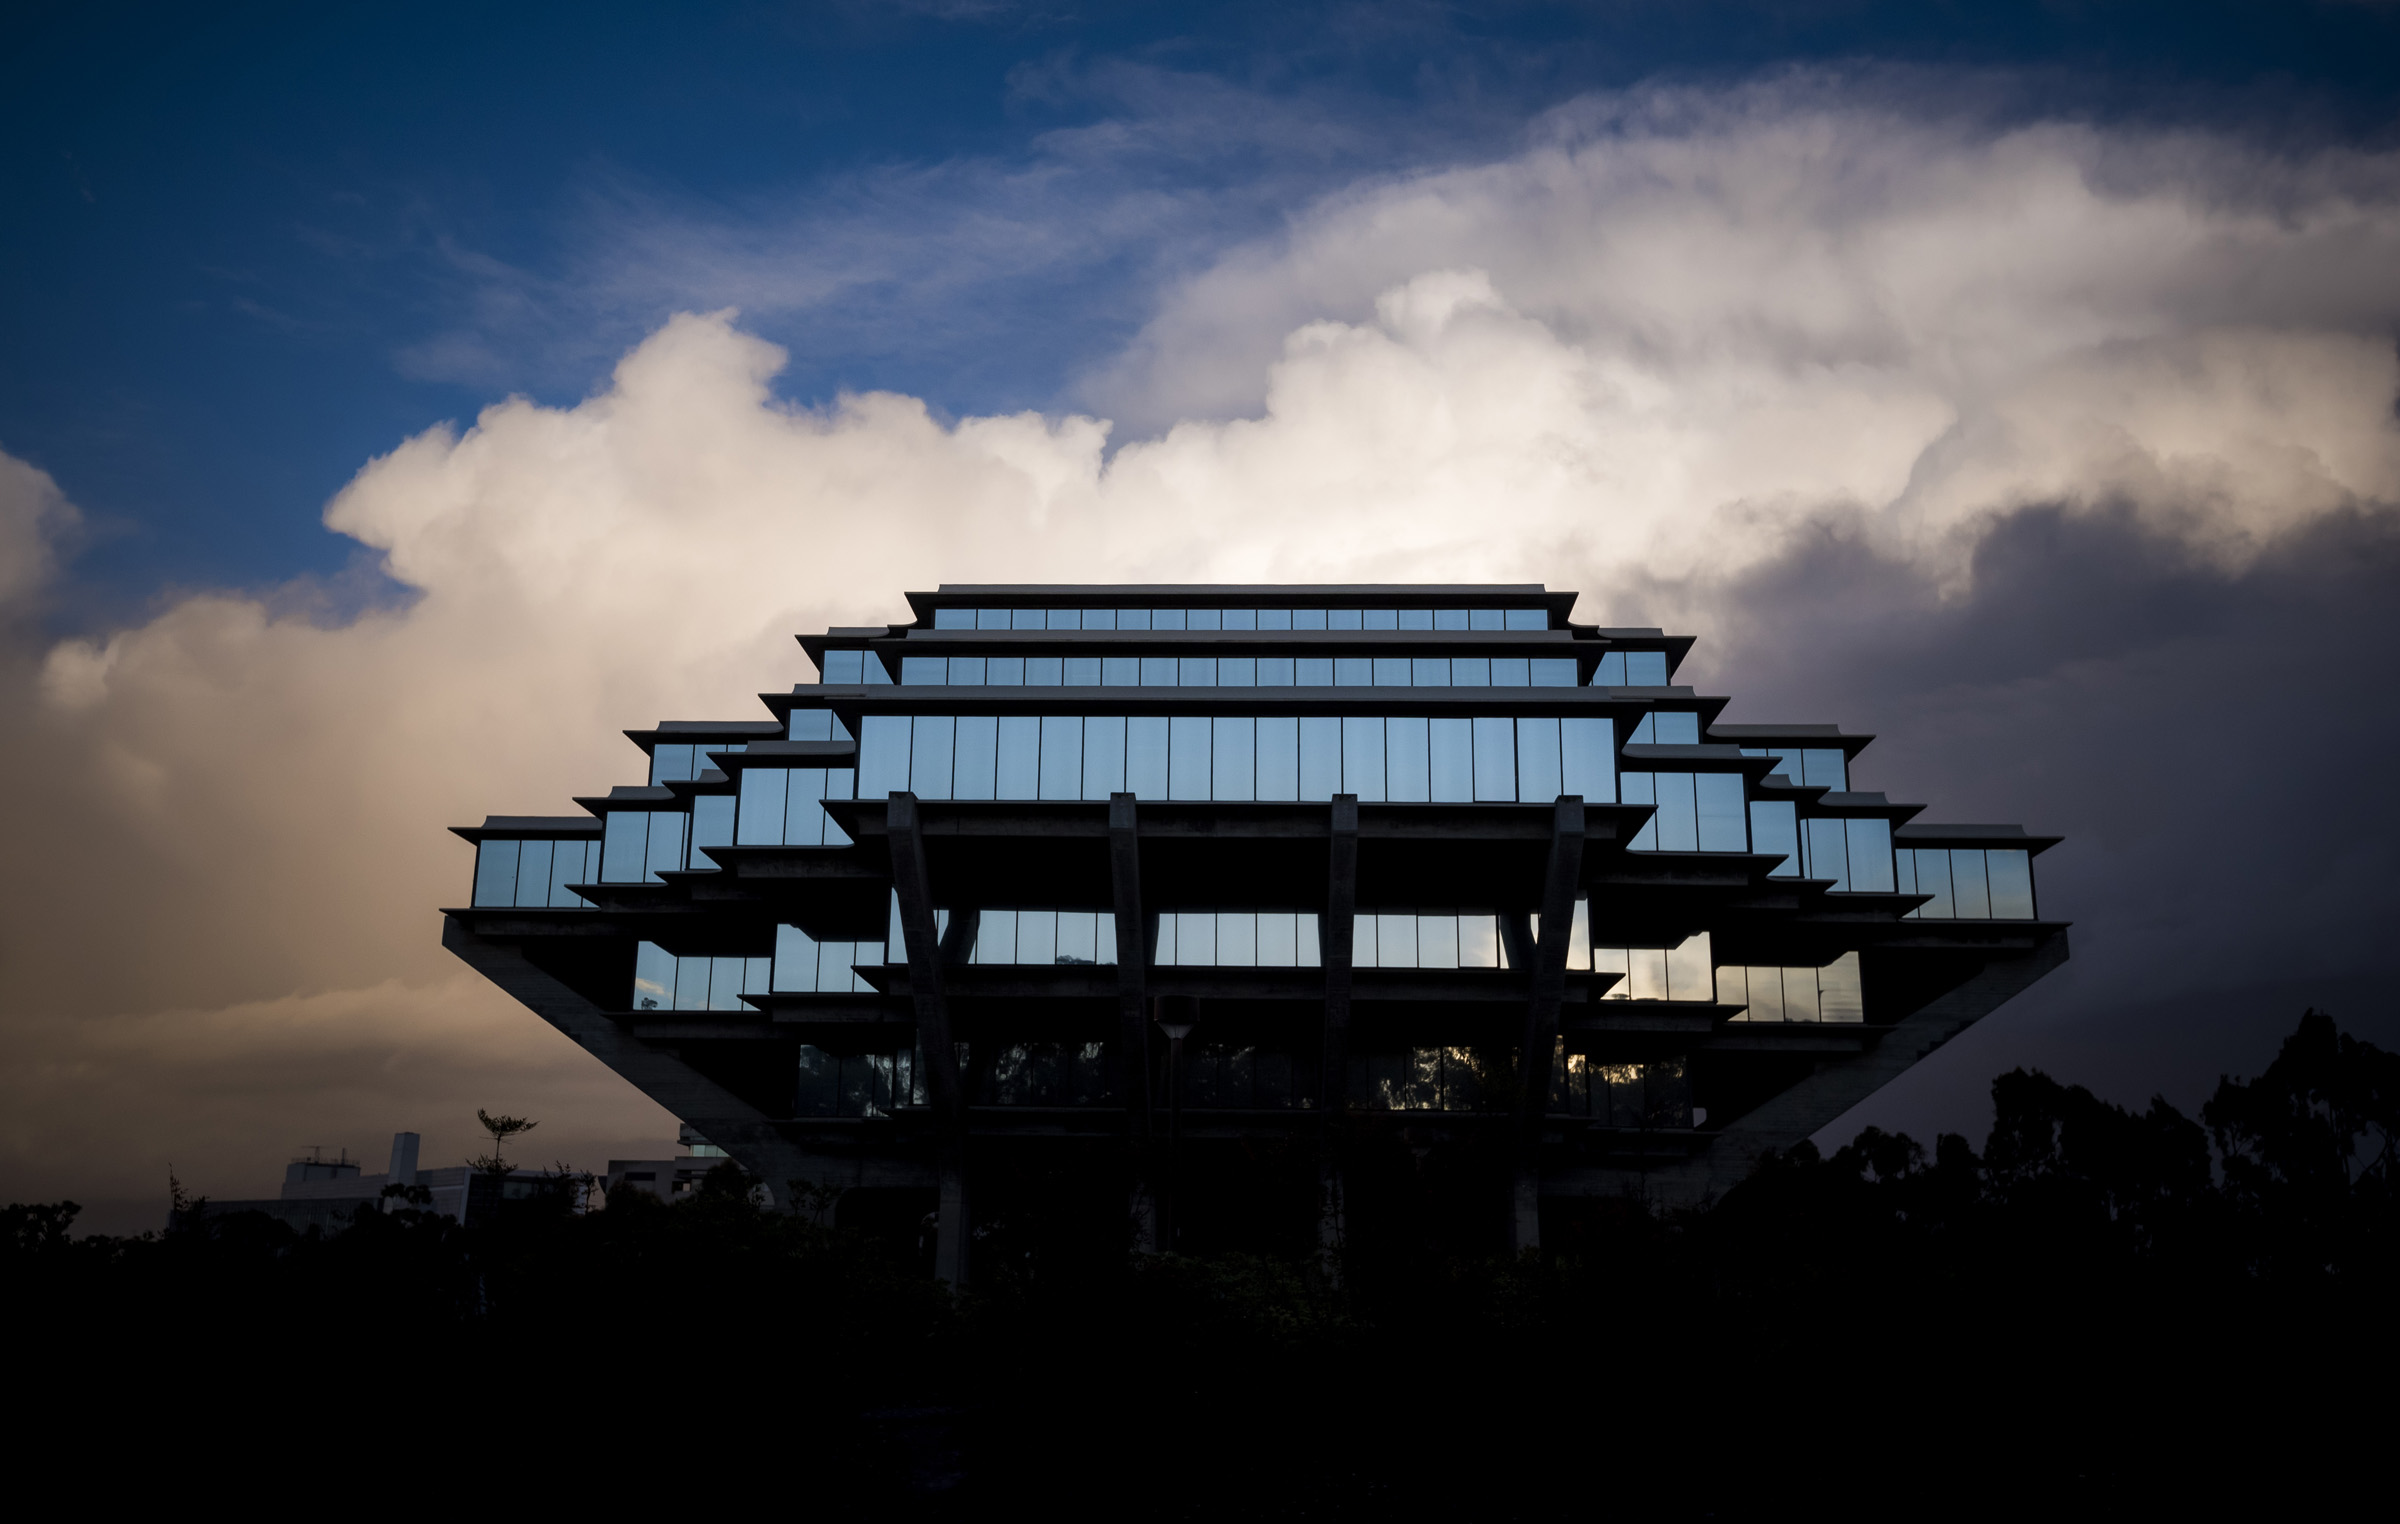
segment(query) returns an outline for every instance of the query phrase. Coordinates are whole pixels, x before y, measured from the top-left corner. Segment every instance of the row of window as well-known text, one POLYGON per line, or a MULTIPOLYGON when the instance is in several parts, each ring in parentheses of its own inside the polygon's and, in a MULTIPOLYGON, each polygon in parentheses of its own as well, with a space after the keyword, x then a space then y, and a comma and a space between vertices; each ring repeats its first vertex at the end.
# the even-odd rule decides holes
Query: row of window
POLYGON ((1748 1008, 1733 1020, 1760 1023, 1791 1022, 1855 1023, 1863 1021, 1863 994, 1858 953, 1850 952, 1821 969, 1802 967, 1723 966, 1715 970, 1719 1002, 1748 1008))
POLYGON ((488 839, 478 844, 472 904, 478 907, 590 908, 589 903, 566 887, 570 884, 600 882, 601 842, 581 840, 488 839))
MULTIPOLYGON (((770 993, 772 972, 771 959, 760 957, 676 957, 649 941, 637 944, 632 1010, 741 1011, 752 1009, 741 1000, 741 995, 770 993)), ((875 957, 880 961, 880 944, 875 944, 875 957)))
POLYGON ((1909 913, 1909 918, 1938 919, 2034 919, 2036 912, 2029 851, 2019 849, 1902 849, 1898 854, 1898 887, 1900 892, 1933 895, 1932 901, 1909 913))
POLYGON ((1049 657, 952 657, 911 655, 902 658, 902 684, 914 686, 1145 687, 1574 687, 1577 681, 1574 658, 1248 657, 1133 656, 1049 657))
POLYGON ((1589 1118, 1605 1126, 1626 1129, 1692 1127, 1695 1121, 1686 1062, 1679 1057, 1642 1064, 1605 1063, 1582 1054, 1565 1053, 1562 1038, 1553 1058, 1550 1112, 1589 1118))
POLYGON ((1033 630, 1545 630, 1550 627, 1547 610, 1537 609, 1131 609, 1053 609, 946 608, 935 610, 934 629, 1033 630))
MULTIPOLYGON (((702 742, 694 743, 657 744, 652 749, 649 782, 653 787, 671 782, 697 780, 705 772, 715 770, 709 759, 710 752, 737 753, 746 750, 747 743, 702 742)), ((831 711, 819 711, 829 717, 831 711)))
POLYGON ((1847 791, 1846 756, 1840 748, 1758 748, 1742 747, 1742 755, 1752 757, 1774 757, 1784 764, 1776 770, 1789 782, 1803 787, 1821 787, 1834 791, 1847 791))
POLYGON ((860 740, 858 792, 868 799, 907 789, 926 799, 1104 799, 1121 790, 1148 799, 1264 801, 1325 800, 1344 792, 1375 802, 1547 801, 1571 792, 1593 802, 1615 801, 1613 723, 1602 717, 1534 718, 1101 716, 868 716, 860 740))

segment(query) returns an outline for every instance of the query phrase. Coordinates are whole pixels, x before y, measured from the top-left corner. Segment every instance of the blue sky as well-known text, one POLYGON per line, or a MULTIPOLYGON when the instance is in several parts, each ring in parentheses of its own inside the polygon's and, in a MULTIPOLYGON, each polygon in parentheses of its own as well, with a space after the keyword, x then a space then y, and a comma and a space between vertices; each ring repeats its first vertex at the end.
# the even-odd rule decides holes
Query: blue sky
POLYGON ((24 5, 0 33, 0 197, 9 209, 0 272, 0 447, 49 471, 87 516, 51 626, 101 628, 171 587, 256 586, 342 568, 354 548, 320 528, 320 508, 371 454, 512 392, 565 401, 598 386, 617 355, 672 311, 738 304, 749 327, 792 348, 781 394, 814 403, 848 389, 897 388, 955 415, 1029 407, 1094 410, 1138 431, 1163 424, 1095 382, 1175 282, 1358 181, 1507 151, 1551 108, 1585 93, 1662 79, 1720 81, 1809 61, 1922 68, 1936 81, 1969 76, 2006 111, 2244 123, 2268 139, 2388 136, 2400 7, 2370 4, 1679 4, 1064 6, 931 2, 918 4, 438 7, 24 5))

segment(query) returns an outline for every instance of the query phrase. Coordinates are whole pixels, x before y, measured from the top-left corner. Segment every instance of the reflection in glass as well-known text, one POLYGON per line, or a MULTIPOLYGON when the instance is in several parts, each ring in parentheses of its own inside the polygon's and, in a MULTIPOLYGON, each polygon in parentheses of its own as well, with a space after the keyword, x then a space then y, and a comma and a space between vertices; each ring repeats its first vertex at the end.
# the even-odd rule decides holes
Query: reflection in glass
POLYGON ((695 749, 691 744, 664 744, 653 747, 650 785, 658 786, 671 781, 688 781, 692 778, 695 749))
POLYGON ((676 960, 655 944, 641 941, 637 946, 636 970, 631 1005, 634 1010, 670 1009, 675 1004, 676 960))
POLYGON ((1257 722, 1257 797, 1263 801, 1295 801, 1300 798, 1299 747, 1299 720, 1295 717, 1262 717, 1257 722))
POLYGON ((1517 719, 1515 737, 1518 777, 1517 799, 1527 802, 1553 801, 1564 792, 1560 763, 1560 723, 1555 717, 1517 719))
POLYGON ((1295 659, 1296 686, 1321 688, 1334 686, 1332 657, 1301 657, 1295 659))
POLYGON ((987 684, 991 686, 1024 686, 1026 682, 1026 663, 1024 657, 1004 657, 996 656, 987 659, 987 684))
POLYGON ((1169 721, 1164 716, 1137 716, 1127 720, 1126 765, 1126 790, 1144 799, 1163 799, 1168 797, 1169 756, 1169 721))
POLYGON ((783 825, 783 845, 819 845, 824 843, 828 819, 820 802, 826 795, 829 772, 823 769, 798 769, 789 771, 783 825))
POLYGON ((1690 852, 1698 850, 1697 819, 1694 774, 1686 772, 1654 774, 1656 809, 1655 817, 1657 850, 1668 852, 1690 852))
POLYGON ((1256 918, 1256 961, 1260 967, 1290 967, 1298 965, 1297 915, 1289 912, 1262 912, 1256 918))
POLYGON ((914 720, 909 785, 920 799, 941 800, 951 797, 951 769, 955 722, 952 716, 917 716, 914 720))
POLYGON ((704 795, 693 798, 692 805, 690 850, 687 858, 692 868, 713 869, 716 865, 702 854, 702 849, 732 844, 734 833, 736 802, 734 795, 704 795))
POLYGON ((1478 802, 1508 802, 1516 799, 1516 765, 1513 722, 1508 717, 1478 717, 1473 719, 1474 739, 1475 795, 1478 802))
POLYGON ((1372 659, 1361 657, 1336 657, 1334 661, 1334 682, 1336 686, 1370 686, 1372 681, 1372 659))
POLYGON ((600 843, 596 840, 583 841, 561 841, 555 844, 548 904, 554 908, 585 908, 589 904, 570 888, 570 884, 597 881, 600 843))
POLYGON ((1488 687, 1492 685, 1490 660, 1483 658, 1462 658, 1453 658, 1451 665, 1451 685, 1459 687, 1488 687))
POLYGON ((1458 717, 1432 718, 1427 725, 1430 756, 1428 778, 1430 799, 1439 802, 1471 802, 1474 798, 1474 766, 1472 720, 1458 717))
POLYGON ((1576 685, 1576 661, 1572 658, 1536 658, 1531 660, 1531 687, 1572 687, 1576 685))
POLYGON ((1140 680, 1140 657, 1128 657, 1110 656, 1102 658, 1101 664, 1102 672, 1101 681, 1103 686, 1137 686, 1140 680))
POLYGON ((1849 888, 1855 892, 1893 892, 1895 885, 1889 821, 1881 819, 1853 819, 1846 822, 1849 865, 1849 888))
POLYGON ((1428 723, 1425 717, 1390 717, 1385 721, 1387 790, 1393 802, 1428 802, 1430 798, 1428 723))
POLYGON ((1256 685, 1263 687, 1289 687, 1295 685, 1294 659, 1290 657, 1264 657, 1256 659, 1256 685))
POLYGON ((684 839, 687 817, 679 813, 652 813, 648 818, 646 877, 650 882, 663 882, 663 872, 682 868, 684 861, 684 839))
POLYGON ((1417 917, 1412 914, 1381 914, 1376 917, 1377 966, 1384 968, 1417 968, 1417 917))
POLYGON ((890 793, 907 790, 911 720, 906 716, 868 715, 862 720, 859 747, 859 790, 862 798, 883 799, 890 793))
POLYGON ((907 656, 902 658, 902 685, 941 685, 947 681, 947 659, 942 657, 907 656))
POLYGON ((1098 918, 1095 913, 1086 911, 1061 911, 1057 913, 1056 960, 1059 964, 1095 964, 1099 963, 1098 918))
POLYGON ((1216 964, 1222 967, 1253 967, 1259 963, 1259 917, 1252 913, 1221 912, 1217 915, 1216 964))
POLYGON ((1144 686, 1177 686, 1178 659, 1170 656, 1145 656, 1140 658, 1141 668, 1140 683, 1144 686))
POLYGON ((1334 717, 1303 717, 1299 723, 1300 757, 1300 798, 1311 801, 1327 801, 1342 790, 1341 757, 1341 720, 1334 717))
POLYGON ((1800 877, 1801 869, 1795 804, 1788 801, 1761 801, 1750 804, 1750 819, 1755 851, 1761 854, 1783 854, 1783 861, 1769 872, 1772 877, 1800 877))
POLYGON ((963 800, 992 800, 995 796, 997 776, 998 720, 997 716, 959 716, 956 721, 953 756, 954 760, 953 797, 963 800))
POLYGON ((2029 853, 2023 850, 2009 849, 1992 849, 1985 852, 1991 916, 1998 919, 2031 919, 2036 916, 2029 853))
POLYGON ((1417 918, 1418 966, 1425 968, 1454 969, 1460 966, 1460 917, 1448 915, 1426 915, 1417 918))
POLYGON ((1095 687, 1101 685, 1102 660, 1096 656, 1079 656, 1064 658, 1064 681, 1067 686, 1082 687, 1095 687))
POLYGON ((1716 998, 1713 977, 1713 963, 1709 933, 1702 932, 1689 938, 1666 954, 1666 980, 1670 998, 1679 1001, 1712 1001, 1716 998))
POLYGON ((1991 907, 1985 870, 1985 855, 1981 850, 1959 849, 1949 852, 1956 917, 1964 919, 1986 919, 1990 917, 1991 907))
POLYGON ((1739 774, 1695 774, 1698 850, 1717 852, 1746 852, 1748 848, 1745 820, 1743 781, 1739 774))
POLYGON ((1800 752, 1803 774, 1797 781, 1804 786, 1821 786, 1834 791, 1847 790, 1845 755, 1839 748, 1825 749, 1805 749, 1800 752))
POLYGON ((1026 909, 1017 912, 1015 953, 1014 962, 1029 965, 1054 965, 1056 961, 1058 915, 1056 911, 1026 909))
POLYGON ((1629 651, 1625 653, 1626 687, 1662 687, 1668 684, 1668 676, 1665 653, 1656 651, 1629 651))
POLYGON ((1628 997, 1635 1000, 1664 1000, 1669 998, 1667 955, 1665 949, 1635 948, 1626 950, 1629 977, 1627 981, 1628 997))
POLYGON ((1041 757, 1040 798, 1052 800, 1073 800, 1082 798, 1081 767, 1083 746, 1082 723, 1079 717, 1048 716, 1041 719, 1041 757))
POLYGON ((1447 658, 1416 658, 1413 663, 1412 686, 1446 687, 1451 685, 1451 661, 1447 658))
MULTIPOLYGON (((643 876, 648 826, 646 815, 635 812, 611 812, 605 817, 604 826, 602 881, 614 883, 639 882, 643 876)), ((510 891, 513 897, 513 879, 510 891)))
POLYGON ((1202 658, 1186 657, 1180 659, 1179 686, 1217 687, 1217 662, 1215 658, 1202 658))
POLYGON ((996 797, 1003 800, 1030 800, 1040 797, 1041 720, 1033 716, 1001 716, 998 728, 995 787, 996 797))
POLYGON ((1345 717, 1342 721, 1342 769, 1343 791, 1356 795, 1361 802, 1379 802, 1385 799, 1384 736, 1383 720, 1372 717, 1345 717))
POLYGON ((1205 800, 1210 797, 1211 725, 1207 716, 1178 716, 1170 718, 1170 758, 1168 798, 1178 800, 1205 800))
POLYGON ((1104 800, 1125 788, 1124 771, 1126 722, 1122 716, 1085 717, 1083 722, 1084 754, 1082 769, 1082 794, 1088 800, 1104 800))
POLYGON ((952 686, 982 686, 986 682, 987 660, 979 657, 953 657, 949 659, 947 681, 952 686))
POLYGON ((1832 890, 1843 891, 1849 888, 1847 834, 1843 820, 1813 817, 1802 822, 1804 830, 1806 878, 1832 881, 1832 890))

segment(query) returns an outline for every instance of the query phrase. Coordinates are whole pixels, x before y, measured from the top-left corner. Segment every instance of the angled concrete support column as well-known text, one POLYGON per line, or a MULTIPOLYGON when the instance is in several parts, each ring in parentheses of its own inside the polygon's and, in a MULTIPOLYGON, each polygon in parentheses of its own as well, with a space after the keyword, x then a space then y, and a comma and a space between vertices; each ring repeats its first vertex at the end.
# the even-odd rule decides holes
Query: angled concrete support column
POLYGON ((1561 796, 1555 802, 1553 831, 1542 890, 1539 935, 1532 957, 1531 984, 1520 1047, 1518 1105, 1511 1207, 1511 1249, 1518 1252, 1539 1247, 1540 1149, 1550 1090, 1553 1056, 1565 986, 1564 979, 1585 838, 1585 804, 1580 796, 1561 796))
POLYGON ((779 1206, 789 1207, 794 1182, 811 1183, 820 1166, 786 1140, 766 1114, 687 1065, 672 1052, 642 1043, 601 1008, 560 980, 538 968, 513 944, 486 941, 470 932, 454 918, 445 918, 442 945, 728 1154, 736 1164, 765 1184, 779 1206))
POLYGON ((1161 1247, 1153 1166, 1148 1062, 1149 1002, 1146 982, 1153 943, 1142 911, 1136 796, 1122 792, 1111 795, 1109 813, 1110 855, 1120 1018, 1114 1080, 1125 1108, 1130 1174, 1129 1210, 1137 1252, 1155 1252, 1161 1247))
POLYGON ((1331 801, 1327 908, 1321 924, 1320 953, 1325 992, 1320 1103, 1324 1113, 1324 1145, 1320 1155, 1319 1258, 1329 1276, 1338 1276, 1344 1231, 1344 1180, 1340 1153, 1346 1107, 1357 893, 1358 805, 1356 795, 1336 794, 1331 801))
POLYGON ((935 1264, 937 1277, 958 1286, 968 1283, 971 1220, 965 1169, 966 1098, 959 1074, 944 981, 942 947, 937 929, 917 798, 910 792, 893 792, 888 798, 887 817, 893 874, 931 1106, 937 1118, 939 1194, 935 1264))

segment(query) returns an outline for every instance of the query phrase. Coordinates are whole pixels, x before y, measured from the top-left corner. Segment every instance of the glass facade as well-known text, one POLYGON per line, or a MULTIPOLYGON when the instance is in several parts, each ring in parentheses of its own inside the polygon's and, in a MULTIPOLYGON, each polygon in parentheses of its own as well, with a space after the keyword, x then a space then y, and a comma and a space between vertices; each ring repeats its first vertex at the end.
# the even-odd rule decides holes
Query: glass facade
POLYGON ((2020 849, 1905 848, 1896 853, 1898 891, 1932 896, 1929 902, 1907 914, 1910 919, 2035 919, 2036 912, 2029 851, 2020 849))
POLYGON ((602 842, 587 838, 562 840, 487 838, 478 844, 471 904, 481 907, 588 909, 590 904, 567 886, 600 882, 602 842))
POLYGON ((1453 609, 1281 608, 942 608, 935 611, 931 627, 938 630, 1261 631, 1392 631, 1400 630, 1537 631, 1552 628, 1546 609, 1457 608, 1453 609))

